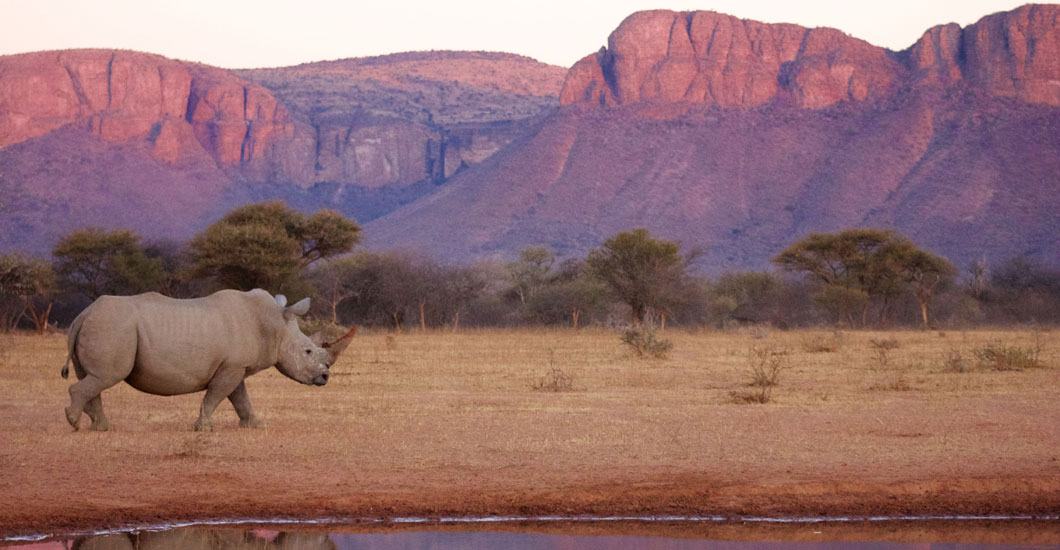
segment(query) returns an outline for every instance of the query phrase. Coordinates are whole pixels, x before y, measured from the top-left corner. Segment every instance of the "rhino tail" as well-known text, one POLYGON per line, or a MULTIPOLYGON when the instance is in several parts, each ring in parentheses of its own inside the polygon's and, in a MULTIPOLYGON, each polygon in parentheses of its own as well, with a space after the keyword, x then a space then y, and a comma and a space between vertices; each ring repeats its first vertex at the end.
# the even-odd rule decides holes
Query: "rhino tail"
POLYGON ((67 379, 69 375, 69 368, 72 362, 76 369, 80 369, 79 363, 76 354, 76 345, 80 330, 83 323, 84 311, 82 314, 78 315, 71 324, 68 333, 68 354, 64 365, 61 371, 61 375, 63 379, 67 379))

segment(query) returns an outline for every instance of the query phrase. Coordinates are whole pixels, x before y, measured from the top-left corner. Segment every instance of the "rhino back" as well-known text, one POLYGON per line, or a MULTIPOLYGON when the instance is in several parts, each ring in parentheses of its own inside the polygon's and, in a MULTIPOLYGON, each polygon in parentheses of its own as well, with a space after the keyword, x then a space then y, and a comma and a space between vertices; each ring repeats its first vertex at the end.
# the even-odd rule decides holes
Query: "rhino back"
POLYGON ((235 291, 221 291, 205 298, 177 300, 154 293, 122 298, 135 320, 136 342, 135 365, 125 381, 139 390, 159 395, 175 395, 203 390, 221 366, 264 368, 275 363, 276 348, 269 336, 273 331, 270 326, 276 322, 269 314, 270 302, 255 294, 235 291))

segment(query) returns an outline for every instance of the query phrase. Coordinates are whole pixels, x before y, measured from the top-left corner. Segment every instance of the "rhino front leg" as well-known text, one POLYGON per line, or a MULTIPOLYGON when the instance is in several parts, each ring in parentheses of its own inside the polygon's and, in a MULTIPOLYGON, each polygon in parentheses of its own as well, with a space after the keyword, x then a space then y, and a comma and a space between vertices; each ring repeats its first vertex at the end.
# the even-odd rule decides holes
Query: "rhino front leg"
POLYGON ((209 383, 201 406, 200 415, 194 426, 195 431, 209 431, 213 429, 211 417, 218 405, 235 391, 237 387, 241 385, 245 376, 245 368, 226 368, 222 367, 214 376, 209 383))
POLYGON ((253 411, 244 379, 228 397, 235 409, 240 419, 239 427, 243 428, 261 428, 263 424, 253 411))

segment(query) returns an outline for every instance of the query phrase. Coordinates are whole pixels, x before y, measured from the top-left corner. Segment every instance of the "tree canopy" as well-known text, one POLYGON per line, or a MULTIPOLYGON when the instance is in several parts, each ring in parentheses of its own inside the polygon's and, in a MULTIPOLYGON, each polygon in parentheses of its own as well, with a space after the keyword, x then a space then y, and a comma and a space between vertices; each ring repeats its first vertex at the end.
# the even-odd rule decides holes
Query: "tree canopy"
POLYGON ((53 251, 55 271, 62 287, 82 294, 93 300, 103 295, 129 295, 155 290, 161 285, 165 277, 160 260, 148 258, 140 244, 140 236, 129 230, 106 231, 100 228, 90 227, 70 234, 60 240, 53 251))
POLYGON ((621 232, 604 242, 602 246, 591 251, 585 260, 592 274, 605 283, 618 298, 630 306, 634 323, 643 323, 649 308, 665 312, 670 307, 680 300, 681 289, 685 281, 688 259, 680 254, 678 244, 652 238, 646 229, 639 228, 629 232, 621 232))
POLYGON ((772 260, 787 271, 800 272, 827 285, 818 295, 818 302, 838 316, 846 316, 853 324, 854 310, 860 310, 862 324, 865 324, 869 304, 873 301, 881 304, 881 320, 885 320, 888 301, 909 286, 913 286, 922 311, 923 323, 927 324, 927 310, 936 288, 952 279, 958 271, 945 259, 918 248, 907 238, 893 231, 874 229, 853 229, 831 234, 813 233, 796 242, 772 260))
POLYGON ((332 210, 321 210, 307 217, 301 213, 288 207, 280 200, 237 207, 193 238, 190 245, 193 252, 197 275, 214 277, 220 286, 244 290, 264 288, 273 292, 280 291, 291 285, 302 269, 319 260, 349 251, 360 241, 360 227, 353 221, 332 210))

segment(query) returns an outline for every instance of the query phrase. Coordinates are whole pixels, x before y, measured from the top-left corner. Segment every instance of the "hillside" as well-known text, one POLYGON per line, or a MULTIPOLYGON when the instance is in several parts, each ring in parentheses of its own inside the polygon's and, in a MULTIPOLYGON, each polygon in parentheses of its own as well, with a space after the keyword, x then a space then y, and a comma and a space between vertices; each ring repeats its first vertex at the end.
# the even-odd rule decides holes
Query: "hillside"
POLYGON ((974 258, 998 260, 1023 253, 1055 264, 1060 256, 1058 177, 1060 166, 1060 6, 1029 6, 988 17, 964 29, 952 24, 929 29, 913 47, 901 52, 887 51, 834 30, 758 23, 709 12, 641 12, 628 17, 609 38, 608 47, 583 59, 569 71, 560 99, 567 106, 547 119, 535 132, 452 180, 438 192, 367 225, 370 246, 421 248, 452 259, 509 255, 523 246, 545 244, 565 255, 580 255, 617 231, 643 226, 665 237, 708 250, 701 262, 707 271, 765 267, 770 258, 802 234, 869 225, 896 229, 961 265, 974 258))
POLYGON ((513 55, 470 52, 431 52, 318 63, 286 69, 231 71, 136 52, 77 49, 0 57, 0 196, 0 250, 48 251, 61 234, 79 226, 131 227, 152 238, 185 239, 231 207, 248 201, 280 198, 306 209, 334 207, 364 222, 433 191, 455 173, 486 158, 529 127, 534 118, 556 107, 565 70, 513 55))

